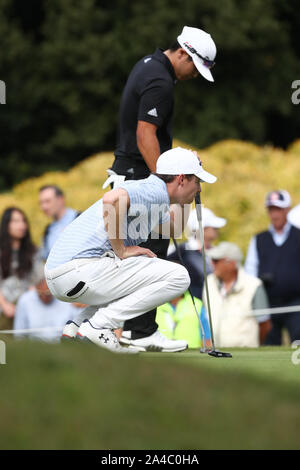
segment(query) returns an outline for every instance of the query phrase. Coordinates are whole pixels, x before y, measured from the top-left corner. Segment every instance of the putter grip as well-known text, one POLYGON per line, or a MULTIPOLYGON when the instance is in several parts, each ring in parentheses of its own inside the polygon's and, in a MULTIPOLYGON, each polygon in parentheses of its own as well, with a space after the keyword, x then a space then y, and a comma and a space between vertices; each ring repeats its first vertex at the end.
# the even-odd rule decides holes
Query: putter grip
POLYGON ((201 205, 200 192, 197 192, 195 196, 195 205, 197 217, 199 223, 203 222, 202 221, 201 205))

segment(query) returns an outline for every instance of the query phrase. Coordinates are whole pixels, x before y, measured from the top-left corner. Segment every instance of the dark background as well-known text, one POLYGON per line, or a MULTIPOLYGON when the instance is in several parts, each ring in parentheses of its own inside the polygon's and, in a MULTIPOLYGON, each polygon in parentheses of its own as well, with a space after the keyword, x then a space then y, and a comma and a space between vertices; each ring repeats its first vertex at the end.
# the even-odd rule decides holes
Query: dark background
POLYGON ((121 0, 0 0, 0 79, 6 82, 6 104, 0 107, 0 192, 27 177, 37 175, 47 170, 65 169, 95 152, 114 149, 118 107, 121 93, 129 72, 137 60, 159 47, 166 49, 180 33, 184 25, 199 27, 210 33, 217 45, 216 67, 212 70, 216 83, 211 83, 202 78, 177 84, 174 126, 174 136, 201 148, 226 138, 244 139, 260 144, 271 144, 285 148, 299 136, 300 108, 291 102, 292 82, 300 78, 299 62, 300 10, 297 0, 186 0, 125 1, 121 0))

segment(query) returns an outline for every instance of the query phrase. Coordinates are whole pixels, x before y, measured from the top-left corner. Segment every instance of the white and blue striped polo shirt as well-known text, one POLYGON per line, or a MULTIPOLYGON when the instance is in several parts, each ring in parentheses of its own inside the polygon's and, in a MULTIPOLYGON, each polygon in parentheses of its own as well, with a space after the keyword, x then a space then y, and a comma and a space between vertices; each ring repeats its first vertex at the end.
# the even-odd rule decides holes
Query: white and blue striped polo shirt
MULTIPOLYGON (((133 246, 138 245, 146 240, 151 231, 159 224, 166 223, 169 219, 169 208, 170 202, 166 184, 160 179, 154 175, 150 175, 149 177, 143 180, 125 181, 120 187, 126 190, 130 199, 130 205, 123 229, 125 246, 133 246)), ((103 210, 103 205, 102 198, 85 211, 69 225, 64 230, 51 250, 46 263, 46 269, 53 269, 73 259, 82 258, 99 257, 112 249, 107 233, 104 227, 103 210)))

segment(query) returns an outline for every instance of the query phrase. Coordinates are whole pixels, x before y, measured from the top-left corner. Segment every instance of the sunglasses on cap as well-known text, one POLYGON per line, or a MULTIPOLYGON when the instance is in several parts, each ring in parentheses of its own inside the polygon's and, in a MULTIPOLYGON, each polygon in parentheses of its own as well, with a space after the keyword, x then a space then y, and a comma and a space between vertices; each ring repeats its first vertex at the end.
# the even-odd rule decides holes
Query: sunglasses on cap
POLYGON ((203 65, 210 69, 213 68, 216 63, 215 61, 207 59, 202 56, 191 46, 187 43, 184 43, 185 47, 193 54, 195 54, 200 58, 202 59, 203 63, 203 65))

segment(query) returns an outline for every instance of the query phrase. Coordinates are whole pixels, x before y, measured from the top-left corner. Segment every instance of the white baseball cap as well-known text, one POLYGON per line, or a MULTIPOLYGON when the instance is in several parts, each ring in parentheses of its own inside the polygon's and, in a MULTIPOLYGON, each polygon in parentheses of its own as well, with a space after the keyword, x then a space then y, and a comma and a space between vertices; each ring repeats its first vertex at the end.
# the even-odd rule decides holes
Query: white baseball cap
POLYGON ((285 190, 276 190, 268 193, 266 197, 265 204, 266 207, 270 207, 272 206, 284 209, 290 207, 291 205, 291 198, 289 193, 285 190))
POLYGON ((241 250, 236 244, 229 242, 224 242, 226 241, 222 242, 218 245, 208 250, 207 251, 208 256, 213 260, 226 259, 236 261, 240 263, 243 259, 243 255, 241 250))
POLYGON ((180 45, 187 53, 193 60, 195 66, 202 76, 206 79, 212 82, 214 81, 213 77, 210 70, 215 64, 214 60, 216 55, 216 46, 213 40, 209 34, 202 30, 194 27, 184 26, 181 34, 177 38, 177 40, 180 45))
MULTIPOLYGON (((226 225, 227 221, 225 218, 217 217, 211 210, 207 208, 203 208, 202 211, 202 224, 203 228, 208 227, 212 227, 218 229, 226 225)), ((197 232, 199 229, 199 222, 198 222, 196 209, 193 209, 190 213, 187 224, 189 231, 193 233, 193 232, 197 232)))
POLYGON ((213 183, 218 179, 214 176, 203 169, 201 162, 193 151, 185 149, 180 147, 176 147, 167 151, 160 155, 157 161, 156 166, 156 173, 163 175, 163 174, 170 175, 177 175, 184 174, 186 175, 193 174, 200 179, 201 182, 213 183))

